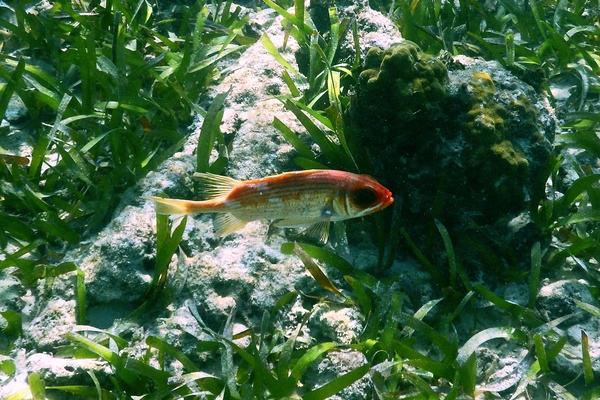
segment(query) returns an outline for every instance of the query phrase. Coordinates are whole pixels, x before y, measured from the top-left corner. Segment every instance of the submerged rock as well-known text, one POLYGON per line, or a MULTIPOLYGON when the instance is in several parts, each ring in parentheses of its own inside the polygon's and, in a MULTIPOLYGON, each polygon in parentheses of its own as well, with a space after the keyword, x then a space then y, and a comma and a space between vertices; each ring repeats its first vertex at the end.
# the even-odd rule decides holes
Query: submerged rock
POLYGON ((346 116, 350 132, 347 136, 363 169, 375 173, 402 203, 401 224, 415 243, 421 246, 430 246, 434 242, 442 243, 431 235, 437 235, 434 220, 442 221, 460 247, 460 254, 471 254, 476 249, 473 259, 498 258, 496 272, 500 274, 511 269, 516 260, 528 260, 527 253, 506 254, 503 249, 516 242, 528 253, 533 243, 542 239, 535 226, 527 222, 516 229, 512 219, 521 218, 544 196, 546 167, 551 159, 555 124, 547 103, 529 86, 510 74, 497 63, 461 58, 445 63, 440 59, 422 53, 416 44, 405 41, 386 49, 372 48, 367 55, 354 97, 346 116))

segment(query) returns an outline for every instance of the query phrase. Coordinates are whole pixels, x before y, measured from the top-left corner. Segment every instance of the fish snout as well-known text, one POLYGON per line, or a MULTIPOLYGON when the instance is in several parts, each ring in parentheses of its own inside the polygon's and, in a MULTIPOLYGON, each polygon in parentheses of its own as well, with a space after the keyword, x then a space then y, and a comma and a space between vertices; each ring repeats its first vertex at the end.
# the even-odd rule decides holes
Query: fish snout
POLYGON ((383 209, 391 205, 394 201, 393 195, 391 191, 390 191, 386 188, 384 188, 384 193, 382 193, 381 198, 380 205, 380 209, 383 209))
POLYGON ((393 197, 392 192, 388 191, 385 197, 384 202, 384 207, 386 207, 390 205, 394 202, 394 198, 393 197))

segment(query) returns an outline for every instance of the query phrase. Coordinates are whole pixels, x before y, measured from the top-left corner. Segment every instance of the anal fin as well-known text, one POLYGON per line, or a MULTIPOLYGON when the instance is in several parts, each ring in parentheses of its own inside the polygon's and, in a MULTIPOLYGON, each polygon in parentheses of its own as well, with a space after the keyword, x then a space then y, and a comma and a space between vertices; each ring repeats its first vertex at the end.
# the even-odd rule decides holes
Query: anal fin
POLYGON ((221 237, 227 235, 235 231, 240 229, 247 224, 248 221, 244 221, 239 219, 233 215, 229 213, 221 213, 216 215, 213 223, 215 231, 215 237, 221 237))

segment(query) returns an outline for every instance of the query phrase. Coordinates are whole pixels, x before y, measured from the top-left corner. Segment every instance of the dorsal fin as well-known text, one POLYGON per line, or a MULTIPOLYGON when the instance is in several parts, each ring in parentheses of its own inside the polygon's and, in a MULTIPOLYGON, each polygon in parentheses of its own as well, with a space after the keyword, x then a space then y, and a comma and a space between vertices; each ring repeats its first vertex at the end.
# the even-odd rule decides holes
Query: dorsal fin
POLYGON ((201 194, 207 199, 212 199, 226 195, 233 189, 242 183, 242 182, 229 177, 208 173, 198 173, 198 172, 193 175, 199 182, 201 194))

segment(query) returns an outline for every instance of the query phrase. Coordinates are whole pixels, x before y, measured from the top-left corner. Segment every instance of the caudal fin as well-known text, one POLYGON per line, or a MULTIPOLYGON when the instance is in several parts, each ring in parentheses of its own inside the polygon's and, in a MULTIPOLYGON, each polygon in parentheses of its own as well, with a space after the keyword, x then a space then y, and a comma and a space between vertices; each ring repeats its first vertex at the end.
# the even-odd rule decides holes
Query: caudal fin
POLYGON ((203 211, 195 204, 199 202, 194 201, 174 199, 156 197, 154 196, 147 196, 148 199, 153 201, 155 206, 155 213, 164 215, 179 214, 190 214, 197 213, 203 211))

